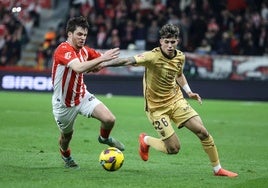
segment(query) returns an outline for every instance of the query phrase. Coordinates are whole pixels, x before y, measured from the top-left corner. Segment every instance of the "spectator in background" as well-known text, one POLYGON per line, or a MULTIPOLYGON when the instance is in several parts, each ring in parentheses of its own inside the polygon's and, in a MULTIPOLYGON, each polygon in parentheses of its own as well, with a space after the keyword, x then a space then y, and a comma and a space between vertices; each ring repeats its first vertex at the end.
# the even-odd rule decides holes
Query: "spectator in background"
POLYGON ((159 11, 160 12, 166 11, 166 7, 164 3, 165 2, 163 2, 160 0, 156 0, 153 2, 154 10, 153 8, 153 13, 154 15, 158 15, 159 11))
POLYGON ((17 62, 20 60, 21 56, 21 47, 22 43, 21 42, 21 38, 23 27, 21 24, 18 29, 14 32, 14 34, 10 36, 10 41, 7 41, 7 42, 9 46, 9 53, 8 64, 11 65, 17 65, 17 62))
POLYGON ((179 26, 180 25, 180 21, 179 17, 175 14, 173 12, 172 8, 168 9, 171 10, 170 15, 169 13, 169 18, 167 22, 167 23, 179 26))
POLYGON ((223 32, 221 37, 216 44, 216 50, 215 50, 217 54, 224 55, 232 54, 231 47, 231 39, 228 32, 223 32))
POLYGON ((40 4, 39 0, 32 0, 27 9, 31 17, 33 18, 34 22, 34 27, 39 27, 40 21, 40 13, 42 8, 40 4))
POLYGON ((44 42, 45 40, 44 45, 44 47, 46 47, 50 45, 51 41, 55 39, 56 37, 56 32, 54 28, 52 27, 51 26, 47 32, 46 32, 44 36, 44 42))
POLYGON ((0 25, 0 66, 5 66, 7 62, 6 63, 5 50, 6 50, 5 47, 6 42, 5 37, 5 29, 6 31, 5 25, 0 25))
POLYGON ((94 1, 92 0, 90 1, 86 1, 80 5, 80 12, 82 16, 87 17, 93 12, 94 6, 94 1))
POLYGON ((261 55, 265 53, 267 46, 268 42, 267 44, 268 41, 267 30, 264 25, 263 27, 262 25, 260 33, 258 40, 258 55, 261 55))
POLYGON ((36 66, 37 70, 44 70, 45 60, 45 54, 43 48, 43 44, 40 44, 38 47, 38 49, 36 53, 36 61, 37 65, 36 66))
POLYGON ((134 42, 137 49, 138 50, 145 50, 146 42, 146 26, 145 28, 146 21, 141 13, 137 13, 136 16, 134 24, 134 42))
POLYGON ((238 55, 240 50, 240 42, 237 36, 232 33, 231 34, 230 39, 231 37, 230 42, 231 54, 234 55, 238 55))
POLYGON ((119 35, 121 39, 122 43, 121 42, 121 47, 124 49, 126 49, 129 44, 134 44, 135 39, 134 36, 134 28, 135 30, 134 24, 132 20, 128 19, 125 26, 124 24, 123 27, 119 35))
POLYGON ((241 55, 256 55, 256 46, 254 44, 253 40, 252 33, 248 31, 249 32, 246 32, 243 36, 241 43, 241 55))
POLYGON ((190 22, 190 18, 187 16, 185 12, 182 12, 180 19, 181 36, 182 39, 181 44, 183 50, 185 50, 187 48, 189 41, 189 32, 190 22))
MULTIPOLYGON (((44 40, 42 44, 40 44, 36 53, 37 69, 39 70, 43 70, 48 68, 51 67, 51 59, 54 51, 56 47, 59 43, 55 29, 52 27, 51 26, 47 32, 46 32, 44 36, 44 40)), ((61 39, 65 41, 67 39, 61 39)))
POLYGON ((109 48, 113 48, 120 47, 121 45, 121 43, 119 35, 118 36, 119 31, 116 29, 114 29, 112 30, 110 35, 107 36, 109 36, 106 41, 106 46, 109 50, 109 48))
POLYGON ((261 13, 262 19, 265 21, 263 22, 267 22, 268 20, 268 3, 266 2, 262 2, 261 7, 261 13))
POLYGON ((59 27, 57 31, 56 32, 57 36, 56 34, 56 43, 59 44, 62 42, 64 42, 66 40, 66 36, 64 27, 59 27))
POLYGON ((205 19, 202 15, 199 15, 195 13, 192 16, 192 20, 191 24, 189 28, 189 34, 191 39, 190 41, 189 39, 188 50, 191 51, 195 50, 196 46, 199 46, 202 40, 205 36, 206 30, 207 32, 207 27, 205 19))
POLYGON ((57 44, 56 39, 56 35, 57 37, 55 29, 52 27, 45 33, 44 37, 43 50, 45 60, 44 63, 44 68, 46 68, 50 67, 51 63, 50 63, 53 53, 54 49, 55 49, 57 44))
POLYGON ((106 5, 107 4, 106 0, 99 0, 95 1, 95 8, 98 13, 102 15, 106 14, 105 13, 106 5))
POLYGON ((139 0, 139 7, 140 13, 145 14, 146 14, 152 11, 154 7, 153 6, 153 0, 139 0))
POLYGON ((158 24, 157 20, 152 20, 152 21, 147 31, 146 40, 146 50, 147 50, 157 47, 159 44, 158 40, 159 38, 159 34, 158 32, 160 28, 158 25, 158 24))
POLYGON ((5 30, 5 25, 1 24, 3 25, 0 25, 0 66, 4 66, 5 65, 5 61, 2 60, 2 55, 5 45, 5 41, 6 43, 5 39, 4 35, 5 37, 5 32, 6 28, 5 30))
POLYGON ((21 20, 22 23, 25 28, 26 32, 28 37, 32 35, 33 34, 34 20, 30 15, 30 13, 26 11, 23 16, 21 20))
POLYGON ((203 38, 205 39, 202 39, 201 45, 196 48, 195 52, 201 55, 206 55, 211 54, 211 46, 208 42, 207 39, 203 38))
POLYGON ((99 27, 99 29, 97 35, 97 48, 99 49, 103 49, 105 46, 105 44, 107 36, 107 31, 106 26, 105 24, 101 24, 99 27))

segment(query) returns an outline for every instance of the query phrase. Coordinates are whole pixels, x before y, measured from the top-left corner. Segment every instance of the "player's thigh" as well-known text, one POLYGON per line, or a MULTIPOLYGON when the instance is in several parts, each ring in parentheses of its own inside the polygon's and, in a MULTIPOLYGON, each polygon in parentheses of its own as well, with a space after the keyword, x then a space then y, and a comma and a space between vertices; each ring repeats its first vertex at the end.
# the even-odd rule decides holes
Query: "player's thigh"
POLYGON ((175 132, 170 119, 169 116, 163 113, 161 115, 160 111, 159 111, 151 113, 149 112, 146 113, 148 118, 153 126, 154 128, 157 132, 158 133, 162 140, 164 140, 168 138, 174 134, 175 132))
POLYGON ((73 131, 73 127, 74 125, 75 119, 78 113, 76 109, 76 107, 71 107, 69 108, 65 107, 61 106, 63 107, 53 108, 53 112, 55 120, 57 124, 57 125, 61 132, 65 134, 73 131))
POLYGON ((92 94, 90 93, 88 93, 85 98, 82 102, 80 109, 79 108, 80 114, 81 114, 87 117, 92 117, 97 119, 104 123, 111 124, 113 124, 115 120, 115 117, 109 109, 98 99, 92 94))
POLYGON ((176 102, 173 107, 173 110, 171 119, 174 121, 178 128, 179 128, 183 127, 185 122, 186 122, 191 118, 195 116, 198 116, 198 114, 190 105, 187 100, 183 99, 177 101, 176 102))
POLYGON ((89 118, 89 117, 93 116, 93 114, 97 106, 98 106, 103 103, 92 94, 90 93, 86 93, 86 95, 79 105, 78 107, 79 111, 80 114, 89 118))
POLYGON ((113 124, 115 120, 115 117, 112 113, 103 103, 99 103, 94 109, 92 114, 92 118, 93 117, 97 119, 104 123, 111 124, 113 124))

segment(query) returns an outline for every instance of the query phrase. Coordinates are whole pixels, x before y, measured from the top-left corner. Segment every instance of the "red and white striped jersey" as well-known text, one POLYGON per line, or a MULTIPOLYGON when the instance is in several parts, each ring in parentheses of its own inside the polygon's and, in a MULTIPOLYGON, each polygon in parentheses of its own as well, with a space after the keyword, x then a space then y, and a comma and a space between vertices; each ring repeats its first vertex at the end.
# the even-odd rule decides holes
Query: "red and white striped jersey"
POLYGON ((93 49, 86 46, 79 50, 74 49, 68 42, 62 42, 57 48, 54 53, 53 59, 52 76, 53 94, 53 98, 59 101, 67 107, 77 106, 81 101, 85 94, 87 89, 83 77, 83 73, 77 73, 68 66, 74 61, 78 59, 82 63, 88 60, 91 60, 102 55, 93 49))

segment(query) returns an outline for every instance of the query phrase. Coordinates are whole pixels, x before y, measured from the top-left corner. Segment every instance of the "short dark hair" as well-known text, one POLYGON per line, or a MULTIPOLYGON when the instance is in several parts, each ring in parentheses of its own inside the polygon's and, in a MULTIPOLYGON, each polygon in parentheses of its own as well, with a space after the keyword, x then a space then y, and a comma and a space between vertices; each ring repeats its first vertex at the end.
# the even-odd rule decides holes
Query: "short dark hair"
POLYGON ((79 17, 73 17, 68 20, 66 28, 66 33, 71 32, 73 33, 76 29, 78 27, 82 27, 84 29, 89 29, 89 25, 88 22, 86 18, 82 16, 77 16, 79 17))
POLYGON ((179 27, 175 26, 177 25, 169 24, 165 24, 160 30, 159 32, 160 38, 179 38, 179 34, 180 32, 179 27))

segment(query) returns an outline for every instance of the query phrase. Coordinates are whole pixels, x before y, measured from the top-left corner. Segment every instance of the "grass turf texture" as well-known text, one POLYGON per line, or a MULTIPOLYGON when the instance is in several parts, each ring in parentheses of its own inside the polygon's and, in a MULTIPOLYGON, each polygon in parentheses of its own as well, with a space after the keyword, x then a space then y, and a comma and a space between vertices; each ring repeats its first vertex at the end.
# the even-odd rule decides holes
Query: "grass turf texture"
POLYGON ((267 111, 268 103, 237 101, 204 100, 202 107, 195 101, 189 101, 200 114, 206 126, 214 138, 218 148, 222 165, 225 168, 239 173, 239 177, 234 179, 223 177, 217 177, 213 176, 210 164, 206 155, 203 151, 197 138, 185 128, 176 131, 179 135, 182 147, 179 155, 165 155, 152 149, 150 151, 150 157, 148 162, 144 162, 139 158, 137 150, 138 146, 137 138, 140 132, 146 132, 153 136, 157 135, 149 123, 143 110, 143 99, 139 97, 114 96, 110 99, 103 96, 98 96, 113 112, 118 119, 112 135, 122 141, 126 147, 124 152, 125 160, 123 167, 117 172, 106 172, 98 163, 99 153, 107 147, 98 143, 97 138, 99 131, 99 122, 94 119, 89 119, 79 116, 76 122, 75 131, 71 145, 73 156, 80 166, 79 170, 65 169, 58 150, 58 137, 59 133, 53 118, 51 108, 51 94, 29 93, 0 92, 0 129, 0 187, 53 187, 88 187, 92 188, 109 187, 122 188, 129 187, 133 188, 154 187, 225 187, 240 188, 251 187, 268 187, 268 149, 267 139, 268 131, 267 111))

